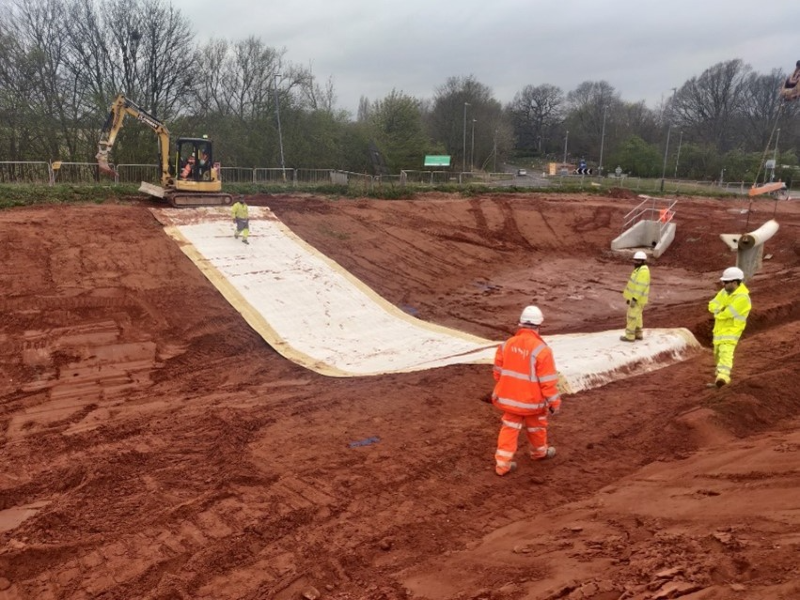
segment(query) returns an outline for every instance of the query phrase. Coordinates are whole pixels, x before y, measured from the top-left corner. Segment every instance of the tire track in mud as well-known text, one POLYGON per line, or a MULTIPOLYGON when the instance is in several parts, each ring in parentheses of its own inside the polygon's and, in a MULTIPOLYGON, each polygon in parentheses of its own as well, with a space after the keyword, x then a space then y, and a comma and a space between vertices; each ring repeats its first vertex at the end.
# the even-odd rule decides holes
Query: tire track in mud
MULTIPOLYGON (((526 250, 533 250, 536 248, 521 231, 517 222, 515 211, 512 203, 506 199, 492 199, 492 203, 496 205, 500 210, 504 218, 502 228, 495 235, 514 246, 522 248, 526 250)), ((547 227, 552 230, 546 221, 543 214, 539 211, 542 217, 542 220, 547 227)))
POLYGON ((575 233, 586 233, 595 231, 606 228, 610 228, 614 217, 618 211, 612 207, 608 206, 596 206, 591 215, 581 219, 577 219, 572 228, 575 233))

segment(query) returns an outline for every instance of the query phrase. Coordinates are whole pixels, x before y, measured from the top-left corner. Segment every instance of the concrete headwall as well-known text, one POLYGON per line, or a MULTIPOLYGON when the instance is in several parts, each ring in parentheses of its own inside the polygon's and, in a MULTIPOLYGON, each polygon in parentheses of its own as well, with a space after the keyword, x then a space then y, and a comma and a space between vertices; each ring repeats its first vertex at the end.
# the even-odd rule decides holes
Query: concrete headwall
POLYGON ((657 258, 666 250, 674 239, 676 227, 672 222, 665 224, 661 230, 661 221, 641 220, 612 241, 611 246, 612 250, 620 250, 630 248, 652 248, 652 255, 657 258))

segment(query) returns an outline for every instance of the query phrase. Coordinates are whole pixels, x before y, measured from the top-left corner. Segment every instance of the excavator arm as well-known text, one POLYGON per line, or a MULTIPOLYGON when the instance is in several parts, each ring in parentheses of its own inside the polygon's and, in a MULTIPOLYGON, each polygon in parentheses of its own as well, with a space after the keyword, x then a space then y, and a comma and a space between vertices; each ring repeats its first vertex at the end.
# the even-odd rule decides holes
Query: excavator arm
POLYGON ((98 152, 96 156, 100 171, 115 177, 116 173, 109 163, 109 153, 115 142, 117 136, 122 127, 126 116, 131 116, 152 129, 158 137, 159 143, 160 164, 162 185, 170 179, 169 170, 170 135, 166 126, 160 121, 142 109, 123 94, 119 94, 112 103, 108 117, 102 130, 98 146, 98 152))

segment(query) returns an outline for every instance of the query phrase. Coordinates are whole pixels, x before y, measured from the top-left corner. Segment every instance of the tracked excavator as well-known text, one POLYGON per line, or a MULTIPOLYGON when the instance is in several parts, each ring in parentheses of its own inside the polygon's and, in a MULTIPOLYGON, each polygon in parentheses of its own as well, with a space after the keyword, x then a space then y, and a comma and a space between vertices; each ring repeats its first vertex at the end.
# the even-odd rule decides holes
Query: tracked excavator
POLYGON ((213 142, 206 138, 177 138, 172 156, 169 130, 163 123, 142 109, 122 93, 114 99, 99 141, 97 158, 100 171, 115 178, 116 172, 109 161, 109 154, 127 115, 151 128, 158 136, 160 178, 161 186, 142 181, 139 191, 166 201, 175 207, 214 206, 229 205, 233 202, 230 194, 222 192, 219 164, 213 163, 213 142))

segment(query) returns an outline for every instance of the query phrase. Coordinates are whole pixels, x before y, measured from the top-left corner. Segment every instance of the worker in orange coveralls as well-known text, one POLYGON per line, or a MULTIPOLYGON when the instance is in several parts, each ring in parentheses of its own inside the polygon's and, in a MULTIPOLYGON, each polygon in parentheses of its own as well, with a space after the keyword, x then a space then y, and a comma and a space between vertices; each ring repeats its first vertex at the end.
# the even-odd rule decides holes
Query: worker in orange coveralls
POLYGON ((503 476, 517 468, 513 459, 516 452, 519 432, 524 427, 531 446, 530 455, 532 461, 552 458, 557 451, 547 443, 547 415, 559 413, 561 401, 557 386, 558 376, 551 348, 540 338, 539 331, 543 318, 541 310, 535 306, 526 306, 522 312, 519 321, 519 328, 514 336, 501 345, 496 352, 493 375, 496 382, 491 398, 493 406, 503 411, 502 420, 495 457, 497 474, 503 476))

